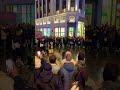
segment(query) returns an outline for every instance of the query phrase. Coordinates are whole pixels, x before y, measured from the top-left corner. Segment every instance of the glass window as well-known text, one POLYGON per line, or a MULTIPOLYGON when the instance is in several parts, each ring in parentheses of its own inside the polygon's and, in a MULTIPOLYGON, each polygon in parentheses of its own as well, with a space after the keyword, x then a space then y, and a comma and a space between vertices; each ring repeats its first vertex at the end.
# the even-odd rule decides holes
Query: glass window
POLYGON ((65 16, 61 16, 60 19, 61 24, 62 23, 66 21, 66 17, 65 16))
POLYGON ((46 24, 46 19, 43 19, 43 24, 46 24))
POLYGON ((59 17, 55 17, 54 19, 54 23, 59 23, 59 17))
POLYGON ((71 10, 73 13, 75 8, 73 6, 72 8, 71 6, 71 10))
POLYGON ((78 25, 78 31, 77 36, 80 36, 84 38, 85 36, 85 29, 84 22, 80 22, 79 20, 78 25))
POLYGON ((60 28, 59 26, 59 28, 55 28, 55 37, 64 37, 65 35, 65 28, 63 27, 60 28))
POLYGON ((50 24, 51 22, 49 17, 47 20, 47 24, 50 24))
POLYGON ((61 32, 64 33, 65 33, 65 28, 61 28, 61 32))
POLYGON ((74 27, 69 27, 69 36, 72 37, 73 37, 74 33, 74 27))
POLYGON ((44 33, 44 36, 50 36, 50 28, 44 28, 44 32, 43 30, 44 33))

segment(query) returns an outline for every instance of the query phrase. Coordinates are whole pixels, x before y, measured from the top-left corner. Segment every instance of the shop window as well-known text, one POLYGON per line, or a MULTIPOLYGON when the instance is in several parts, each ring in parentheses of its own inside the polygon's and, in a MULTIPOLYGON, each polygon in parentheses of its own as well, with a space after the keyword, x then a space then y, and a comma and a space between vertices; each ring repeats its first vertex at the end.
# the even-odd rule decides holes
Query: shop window
POLYGON ((71 10, 73 13, 75 8, 73 6, 72 8, 71 6, 71 10))
POLYGON ((50 28, 44 28, 44 32, 43 30, 44 36, 50 36, 50 28))
POLYGON ((64 37, 65 35, 65 28, 63 27, 60 28, 59 26, 59 28, 55 28, 55 37, 64 37))
POLYGON ((84 38, 85 36, 85 28, 84 23, 79 21, 78 24, 78 31, 77 36, 80 36, 84 38))
POLYGON ((74 27, 69 27, 69 36, 72 37, 74 36, 74 27))

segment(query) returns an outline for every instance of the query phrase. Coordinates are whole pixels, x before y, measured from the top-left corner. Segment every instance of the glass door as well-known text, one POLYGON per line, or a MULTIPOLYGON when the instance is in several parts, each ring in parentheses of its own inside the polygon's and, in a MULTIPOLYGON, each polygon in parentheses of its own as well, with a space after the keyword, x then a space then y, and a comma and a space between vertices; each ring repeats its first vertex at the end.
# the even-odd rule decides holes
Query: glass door
POLYGON ((72 37, 74 36, 74 27, 69 27, 69 33, 68 31, 69 35, 67 36, 72 37))

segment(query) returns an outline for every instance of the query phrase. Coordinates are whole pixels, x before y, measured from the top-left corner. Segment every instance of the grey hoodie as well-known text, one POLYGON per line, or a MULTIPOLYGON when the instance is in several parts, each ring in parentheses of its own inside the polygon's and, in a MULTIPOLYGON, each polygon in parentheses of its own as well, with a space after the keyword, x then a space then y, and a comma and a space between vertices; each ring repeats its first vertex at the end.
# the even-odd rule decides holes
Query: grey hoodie
POLYGON ((76 71, 76 69, 74 65, 72 64, 74 63, 65 63, 61 69, 60 68, 60 73, 63 78, 63 83, 64 81, 63 85, 64 83, 64 90, 70 90, 72 85, 71 86, 73 79, 74 75, 76 71))

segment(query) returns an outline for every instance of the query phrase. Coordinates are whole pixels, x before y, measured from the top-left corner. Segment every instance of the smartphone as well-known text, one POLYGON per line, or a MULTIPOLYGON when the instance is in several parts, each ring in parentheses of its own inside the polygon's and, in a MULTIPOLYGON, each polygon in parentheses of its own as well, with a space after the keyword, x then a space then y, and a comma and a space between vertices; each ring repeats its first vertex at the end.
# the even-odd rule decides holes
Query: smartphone
POLYGON ((37 51, 37 55, 40 56, 41 54, 41 52, 39 51, 37 51))

